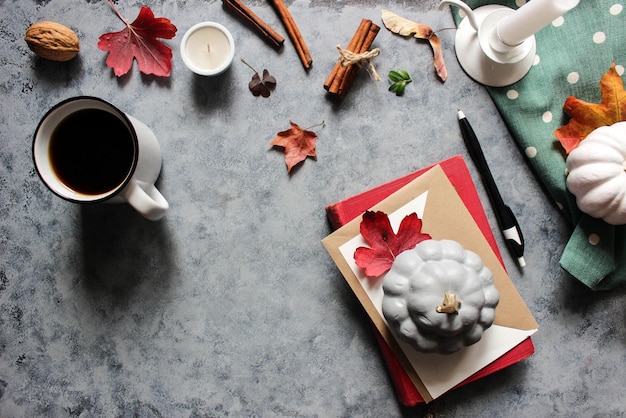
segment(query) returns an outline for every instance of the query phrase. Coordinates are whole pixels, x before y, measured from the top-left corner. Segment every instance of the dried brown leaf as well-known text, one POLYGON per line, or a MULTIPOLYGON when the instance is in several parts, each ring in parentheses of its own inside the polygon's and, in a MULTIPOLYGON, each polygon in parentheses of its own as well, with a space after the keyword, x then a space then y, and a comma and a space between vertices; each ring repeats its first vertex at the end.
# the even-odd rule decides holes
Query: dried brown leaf
POLYGON ((434 64, 438 75, 444 82, 447 78, 447 70, 443 56, 440 40, 431 28, 427 25, 415 22, 405 18, 387 10, 382 10, 381 17, 386 28, 392 32, 405 37, 412 36, 418 39, 428 40, 433 50, 434 58, 434 64))

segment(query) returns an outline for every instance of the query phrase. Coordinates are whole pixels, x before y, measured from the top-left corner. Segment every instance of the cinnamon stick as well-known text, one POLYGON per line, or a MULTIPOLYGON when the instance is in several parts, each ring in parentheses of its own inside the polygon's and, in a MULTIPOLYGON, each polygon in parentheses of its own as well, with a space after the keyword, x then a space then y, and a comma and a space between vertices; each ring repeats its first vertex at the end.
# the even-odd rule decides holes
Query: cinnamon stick
MULTIPOLYGON (((357 74, 359 69, 359 65, 352 65, 344 66, 338 61, 333 67, 324 84, 324 88, 330 93, 340 98, 344 98, 348 91, 357 74)), ((380 29, 380 27, 368 19, 362 19, 356 31, 345 49, 357 54, 361 54, 367 52, 371 47, 380 29)))
POLYGON ((251 25, 262 37, 265 41, 278 48, 282 46, 284 42, 284 38, 261 19, 240 0, 222 0, 223 4, 231 10, 238 16, 251 25))
POLYGON ((291 40, 295 47, 299 57, 304 67, 309 69, 313 61, 311 55, 305 42, 292 16, 283 0, 270 0, 278 14, 291 40))

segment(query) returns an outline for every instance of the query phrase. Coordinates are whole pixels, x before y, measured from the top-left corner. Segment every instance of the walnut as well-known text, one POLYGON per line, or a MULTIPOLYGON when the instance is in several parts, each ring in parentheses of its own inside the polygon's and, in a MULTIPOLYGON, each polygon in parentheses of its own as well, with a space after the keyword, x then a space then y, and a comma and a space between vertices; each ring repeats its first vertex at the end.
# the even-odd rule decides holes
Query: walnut
POLYGON ((64 25, 50 21, 41 21, 30 26, 27 30, 24 38, 30 49, 37 55, 43 58, 56 61, 67 61, 73 58, 78 54, 80 47, 78 38, 74 31, 64 25))

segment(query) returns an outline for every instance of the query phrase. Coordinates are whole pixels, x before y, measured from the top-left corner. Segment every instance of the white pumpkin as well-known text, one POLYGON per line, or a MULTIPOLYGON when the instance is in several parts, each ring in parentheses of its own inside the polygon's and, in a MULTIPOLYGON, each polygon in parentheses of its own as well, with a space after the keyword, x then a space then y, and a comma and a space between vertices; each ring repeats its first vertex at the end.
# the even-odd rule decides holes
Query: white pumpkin
POLYGON ((571 151, 566 160, 568 174, 566 182, 568 190, 576 197, 577 204, 581 211, 593 217, 601 219, 612 225, 619 225, 626 224, 626 122, 619 122, 609 126, 600 127, 593 131, 582 141, 578 147, 571 151))

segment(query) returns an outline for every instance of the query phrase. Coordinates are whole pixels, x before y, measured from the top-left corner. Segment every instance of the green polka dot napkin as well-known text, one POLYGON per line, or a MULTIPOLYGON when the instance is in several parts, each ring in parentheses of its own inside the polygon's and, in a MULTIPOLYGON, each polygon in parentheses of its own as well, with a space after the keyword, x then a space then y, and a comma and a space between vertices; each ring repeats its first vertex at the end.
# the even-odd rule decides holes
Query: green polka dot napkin
MULTIPOLYGON (((568 122, 568 115, 561 109, 567 97, 572 96, 593 103, 599 103, 601 99, 599 84, 601 78, 615 61, 618 73, 623 77, 626 60, 626 11, 623 0, 581 0, 576 7, 541 30, 536 34, 537 50, 534 64, 529 73, 520 81, 508 87, 486 87, 507 125, 552 198, 573 227, 573 233, 565 248, 560 260, 561 267, 592 289, 599 290, 609 289, 626 284, 626 226, 613 226, 580 212, 573 196, 566 190, 566 176, 565 153, 552 133, 568 122)), ((525 0, 501 0, 497 1, 467 0, 467 4, 473 9, 483 5, 497 3, 515 9, 525 4, 525 0)), ((453 16, 457 25, 464 16, 457 7, 452 7, 453 16)))

